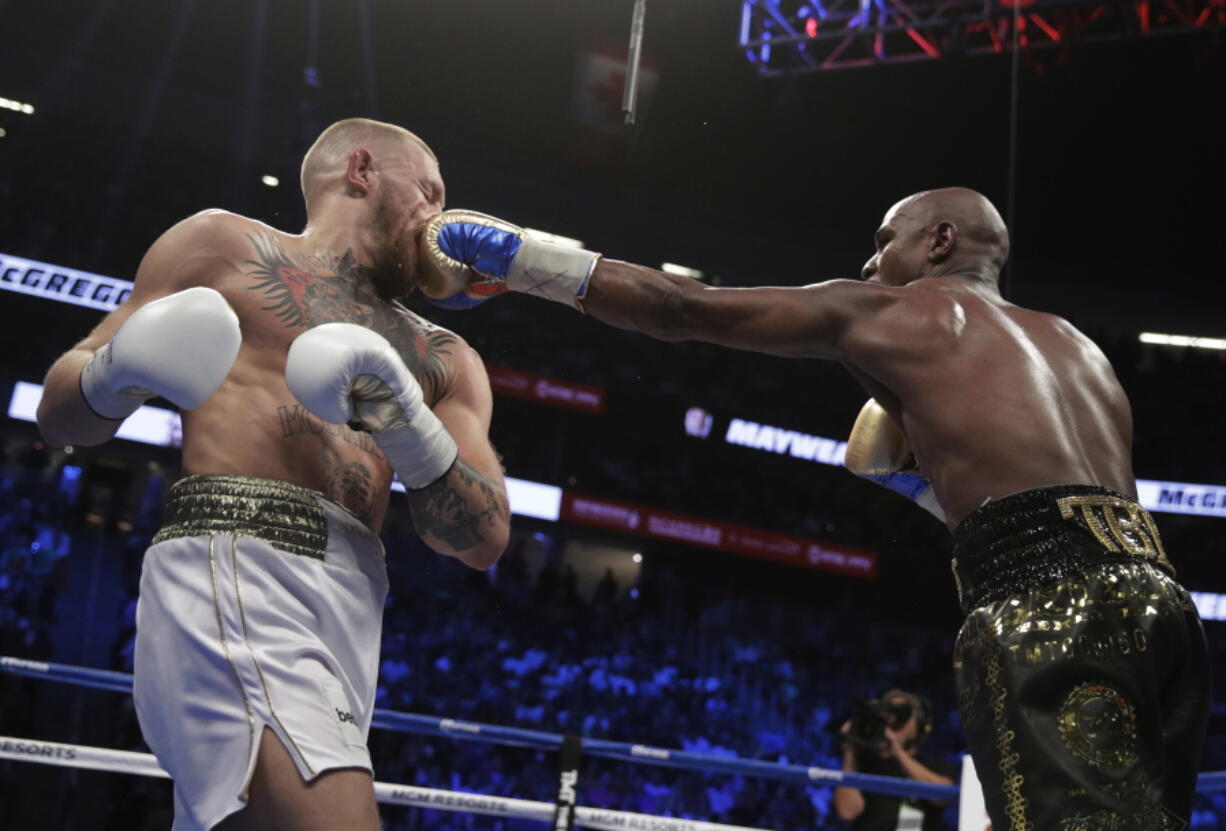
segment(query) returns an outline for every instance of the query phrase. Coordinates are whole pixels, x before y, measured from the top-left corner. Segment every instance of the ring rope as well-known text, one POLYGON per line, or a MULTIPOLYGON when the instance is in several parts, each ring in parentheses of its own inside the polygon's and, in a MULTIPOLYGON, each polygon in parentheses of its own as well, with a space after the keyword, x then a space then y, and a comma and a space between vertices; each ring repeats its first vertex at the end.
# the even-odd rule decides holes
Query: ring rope
MULTIPOLYGON (((169 774, 160 767, 152 754, 134 752, 88 746, 0 736, 0 759, 162 778, 169 778, 169 774)), ((381 803, 449 811, 457 811, 547 822, 554 822, 555 807, 554 803, 376 782, 374 786, 377 801, 381 803)), ((577 806, 575 816, 576 825, 603 831, 762 831, 758 829, 686 819, 577 806)))
MULTIPOLYGON (((581 750, 585 755, 707 773, 724 773, 770 779, 802 785, 842 785, 873 792, 938 801, 957 800, 959 788, 891 777, 808 766, 720 756, 587 737, 581 739, 581 750)), ((375 709, 371 726, 381 729, 553 751, 560 750, 563 736, 549 732, 387 710, 375 709)), ((92 688, 131 693, 133 676, 125 673, 0 656, 0 671, 92 688)))
MULTIPOLYGON (((805 785, 840 785, 878 793, 940 801, 956 801, 960 790, 957 785, 947 786, 883 776, 807 766, 719 756, 584 737, 581 751, 588 755, 708 773, 715 772, 754 776, 805 785)), ((422 734, 555 751, 561 747, 562 736, 547 732, 380 709, 375 709, 371 726, 392 731, 422 734)), ((125 673, 0 656, 0 671, 94 688, 131 693, 133 676, 125 673)), ((1200 773, 1196 790, 1201 793, 1226 791, 1226 771, 1200 773)))

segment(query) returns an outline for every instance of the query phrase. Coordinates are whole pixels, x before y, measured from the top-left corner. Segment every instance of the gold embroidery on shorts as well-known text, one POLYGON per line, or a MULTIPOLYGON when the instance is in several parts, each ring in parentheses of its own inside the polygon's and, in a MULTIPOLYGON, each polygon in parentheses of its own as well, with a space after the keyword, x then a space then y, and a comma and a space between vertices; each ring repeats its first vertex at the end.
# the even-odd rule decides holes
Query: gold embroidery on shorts
POLYGON ((219 637, 223 651, 237 683, 247 714, 249 729, 249 742, 247 758, 250 758, 254 741, 254 726, 255 720, 253 712, 240 676, 231 654, 224 631, 220 607, 214 547, 214 538, 210 536, 208 549, 215 610, 219 631, 219 637))
POLYGON ((210 535, 227 536, 235 533, 261 539, 279 550, 324 561, 328 537, 327 520, 317 498, 323 494, 281 481, 228 474, 204 474, 187 477, 172 485, 165 511, 165 522, 154 538, 154 543, 177 538, 210 535))
POLYGON ((315 774, 314 770, 292 736, 278 717, 271 699, 266 681, 255 652, 249 640, 246 621, 239 589, 237 556, 236 547, 237 535, 230 536, 231 545, 232 570, 234 576, 235 590, 243 631, 243 638, 259 677, 271 716, 280 728, 286 740, 290 742, 312 778, 315 774))
POLYGON ((1006 718, 1006 691, 1001 678, 1002 669, 999 648, 988 647, 985 679, 986 685, 991 694, 991 704, 994 712, 993 723, 996 736, 996 747, 999 759, 998 767, 1002 774, 1002 784, 1005 800, 1005 812, 1010 822, 1010 831, 1033 831, 1035 825, 1026 819, 1028 802, 1022 794, 1024 776, 1015 770, 1020 755, 1013 749, 1014 730, 1008 729, 1006 718))
POLYGON ((1077 512, 1081 519, 1103 547, 1112 552, 1124 552, 1151 560, 1174 572, 1163 548, 1157 528, 1151 514, 1137 503, 1114 497, 1099 495, 1067 496, 1056 501, 1063 519, 1074 519, 1077 512))
POLYGON ((1100 683, 1083 683, 1073 689, 1064 701, 1058 717, 1058 731, 1064 745, 1077 757, 1100 769, 1118 773, 1126 772, 1138 762, 1136 717, 1134 709, 1127 696, 1112 686, 1100 683))

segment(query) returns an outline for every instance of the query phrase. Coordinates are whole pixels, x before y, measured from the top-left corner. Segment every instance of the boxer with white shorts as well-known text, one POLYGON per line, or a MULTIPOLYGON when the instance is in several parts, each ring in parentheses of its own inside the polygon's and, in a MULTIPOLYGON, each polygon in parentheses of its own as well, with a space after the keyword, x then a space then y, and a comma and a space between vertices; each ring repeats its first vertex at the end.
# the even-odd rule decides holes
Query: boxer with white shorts
POLYGON ((509 512, 501 466, 488 438, 493 399, 481 359, 459 337, 420 318, 394 301, 418 285, 418 236, 443 205, 444 188, 436 157, 421 140, 401 127, 351 118, 328 127, 306 154, 301 173, 309 225, 295 236, 228 212, 206 211, 179 222, 154 243, 140 265, 132 297, 50 368, 38 417, 49 445, 99 445, 146 400, 159 395, 182 409, 184 479, 173 485, 162 528, 145 556, 138 604, 134 694, 143 733, 175 786, 175 829, 377 829, 379 825, 366 737, 373 709, 383 606, 388 586, 379 531, 386 513, 393 471, 404 481, 415 526, 426 544, 477 569, 496 563, 508 540, 509 512))

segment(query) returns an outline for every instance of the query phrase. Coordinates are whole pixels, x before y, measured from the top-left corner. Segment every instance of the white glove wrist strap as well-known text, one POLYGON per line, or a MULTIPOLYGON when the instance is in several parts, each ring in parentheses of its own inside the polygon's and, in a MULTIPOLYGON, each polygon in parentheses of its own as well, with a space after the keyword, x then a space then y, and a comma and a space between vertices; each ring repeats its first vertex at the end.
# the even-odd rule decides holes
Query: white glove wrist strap
POLYGON ((152 391, 132 386, 117 390, 112 388, 112 376, 111 342, 96 350, 93 356, 82 369, 80 377, 80 391, 87 405, 99 417, 111 420, 124 420, 141 406, 146 399, 153 396, 152 391))
POLYGON ((601 254, 528 237, 524 239, 508 270, 506 282, 509 289, 562 303, 581 310, 581 302, 586 294, 590 279, 601 254))
POLYGON ((447 473, 458 457, 458 446, 434 413, 423 407, 410 424, 371 434, 406 487, 411 490, 420 489, 434 482, 447 473))

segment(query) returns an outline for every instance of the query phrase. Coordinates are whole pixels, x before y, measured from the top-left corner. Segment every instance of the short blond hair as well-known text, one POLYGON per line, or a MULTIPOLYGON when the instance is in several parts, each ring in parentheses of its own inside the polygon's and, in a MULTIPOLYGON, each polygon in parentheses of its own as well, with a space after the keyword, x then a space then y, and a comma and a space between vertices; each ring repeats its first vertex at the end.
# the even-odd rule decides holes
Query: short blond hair
POLYGON ((330 171, 335 169, 349 154, 360 147, 379 148, 395 143, 411 142, 421 148, 437 163, 437 157, 425 141, 411 131, 397 125, 366 118, 348 118, 336 122, 325 128, 305 154, 300 173, 300 184, 309 209, 310 193, 314 185, 330 171))

